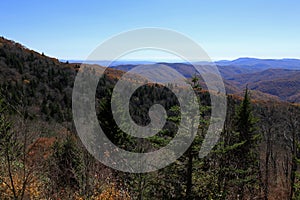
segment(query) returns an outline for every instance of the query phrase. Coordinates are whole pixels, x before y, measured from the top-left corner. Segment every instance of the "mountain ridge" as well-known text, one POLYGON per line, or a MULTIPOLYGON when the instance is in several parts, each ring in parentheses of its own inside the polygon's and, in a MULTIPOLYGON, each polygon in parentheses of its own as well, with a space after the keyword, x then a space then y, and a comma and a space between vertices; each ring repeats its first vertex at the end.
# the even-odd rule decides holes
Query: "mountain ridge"
MULTIPOLYGON (((230 94, 241 95, 247 84, 252 91, 253 90, 257 99, 270 99, 299 103, 300 101, 300 84, 298 80, 300 80, 300 60, 288 58, 289 59, 268 59, 246 58, 241 58, 231 61, 223 61, 223 62, 231 65, 222 65, 216 64, 223 78, 227 93, 230 94), (247 65, 242 65, 240 64, 246 62, 251 60, 251 63, 247 65), (262 62, 266 64, 257 64, 257 62, 262 62), (274 63, 278 63, 275 66, 269 64, 274 63), (231 63, 239 63, 236 65, 231 63)), ((55 58, 48 57, 41 53, 31 50, 16 42, 0 37, 0 53, 3 57, 0 61, 0 76, 2 81, 8 79, 23 79, 30 78, 32 74, 25 75, 25 77, 21 76, 22 73, 27 73, 28 68, 33 68, 32 70, 42 74, 37 74, 37 76, 43 76, 43 74, 52 73, 47 71, 50 69, 41 69, 40 65, 46 67, 50 65, 63 67, 66 70, 74 70, 73 74, 79 68, 81 63, 78 60, 76 63, 62 62, 55 58), (15 67, 11 68, 2 69, 6 62, 15 67), (10 50, 9 54, 5 53, 10 50)), ((176 70, 188 79, 197 73, 193 65, 186 63, 169 63, 159 62, 160 64, 164 64, 176 70)), ((114 70, 128 71, 138 65, 135 64, 123 64, 111 67, 113 71, 110 71, 111 77, 115 76, 119 77, 122 73, 114 70)), ((202 86, 205 88, 205 83, 201 79, 202 86)))

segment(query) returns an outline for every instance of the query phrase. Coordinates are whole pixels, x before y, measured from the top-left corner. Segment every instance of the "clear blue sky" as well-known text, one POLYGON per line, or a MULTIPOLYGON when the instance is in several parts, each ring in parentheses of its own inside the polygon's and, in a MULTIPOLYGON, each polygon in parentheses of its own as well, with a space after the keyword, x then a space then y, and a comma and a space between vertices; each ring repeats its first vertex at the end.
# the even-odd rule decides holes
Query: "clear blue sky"
POLYGON ((0 35, 19 42, 32 49, 60 59, 85 59, 93 49, 106 39, 120 32, 141 27, 161 27, 176 30, 192 38, 203 47, 212 59, 232 59, 240 57, 277 58, 300 58, 300 0, 251 0, 247 1, 239 0, 151 0, 121 0, 69 1, 65 0, 55 1, 28 0, 24 1, 14 0, 5 0, 1 2, 0 22, 0 35))

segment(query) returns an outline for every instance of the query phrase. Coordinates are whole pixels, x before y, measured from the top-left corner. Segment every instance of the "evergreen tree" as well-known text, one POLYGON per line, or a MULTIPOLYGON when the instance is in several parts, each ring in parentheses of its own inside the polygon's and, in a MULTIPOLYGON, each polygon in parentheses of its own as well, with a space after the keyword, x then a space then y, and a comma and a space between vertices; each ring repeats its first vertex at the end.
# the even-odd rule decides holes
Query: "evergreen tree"
POLYGON ((83 169, 84 165, 82 153, 75 140, 71 135, 68 135, 66 139, 62 143, 56 142, 53 147, 53 154, 50 160, 50 173, 49 175, 52 180, 56 186, 56 189, 59 190, 65 188, 78 191, 82 187, 83 173, 83 169))
POLYGON ((241 104, 238 110, 237 114, 236 127, 236 131, 238 134, 239 140, 243 144, 236 151, 236 156, 239 162, 237 166, 239 167, 238 175, 240 179, 240 187, 238 191, 238 195, 240 195, 242 200, 243 195, 246 190, 251 195, 259 185, 258 181, 259 179, 258 174, 259 176, 259 156, 256 148, 258 140, 260 137, 260 135, 256 133, 256 125, 257 119, 253 117, 252 110, 249 93, 247 87, 246 89, 244 99, 241 104))
POLYGON ((223 135, 222 141, 216 151, 216 153, 220 155, 219 165, 219 191, 222 195, 223 198, 229 197, 230 198, 244 199, 246 193, 248 198, 253 199, 252 195, 256 194, 260 187, 259 175, 260 171, 259 164, 259 158, 257 146, 260 136, 256 131, 256 125, 257 119, 253 116, 250 98, 248 89, 246 87, 244 98, 237 110, 233 123, 227 122, 223 135))
MULTIPOLYGON (((192 132, 197 129, 197 133, 191 145, 190 146, 181 158, 179 158, 177 162, 166 168, 166 170, 161 170, 167 173, 166 179, 175 179, 172 187, 181 190, 181 194, 180 192, 176 194, 176 198, 194 199, 203 197, 202 194, 196 193, 198 192, 198 188, 202 182, 197 180, 199 179, 203 180, 203 177, 199 177, 199 174, 204 174, 205 169, 207 164, 206 159, 199 159, 198 155, 201 146, 208 121, 205 117, 210 108, 210 106, 200 105, 199 92, 201 89, 200 85, 198 84, 199 78, 195 76, 192 77, 191 84, 197 96, 197 100, 199 105, 199 113, 200 115, 199 122, 194 122, 196 116, 192 114, 196 112, 193 110, 189 110, 191 124, 197 124, 198 126, 192 127, 192 132), (170 175, 169 170, 173 170, 176 175, 170 176, 173 178, 168 178, 170 175), (181 182, 186 183, 182 185, 181 182)), ((176 124, 180 123, 181 119, 180 106, 174 106, 170 109, 173 115, 168 118, 171 121, 176 124)), ((189 102, 187 103, 191 104, 194 102, 189 102)), ((192 104, 190 107, 193 108, 192 104)))

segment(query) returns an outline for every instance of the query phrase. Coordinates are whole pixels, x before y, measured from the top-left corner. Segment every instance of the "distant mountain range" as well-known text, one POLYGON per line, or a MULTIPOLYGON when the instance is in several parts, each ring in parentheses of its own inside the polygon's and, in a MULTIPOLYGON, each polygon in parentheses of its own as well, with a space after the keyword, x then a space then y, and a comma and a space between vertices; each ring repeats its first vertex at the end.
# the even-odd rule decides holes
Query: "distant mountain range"
POLYGON ((276 68, 295 69, 300 69, 300 60, 298 59, 264 59, 250 58, 244 57, 246 58, 239 58, 235 60, 229 61, 226 60, 214 62, 218 65, 221 66, 230 66, 235 65, 233 66, 247 67, 264 69, 271 68, 276 68))
POLYGON ((119 60, 115 61, 103 60, 67 60, 61 59, 60 61, 62 62, 77 63, 95 64, 102 66, 110 66, 112 67, 120 65, 126 65, 131 64, 135 65, 150 64, 154 64, 157 62, 149 61, 145 61, 127 60, 119 60))
MULTIPOLYGON (((268 69, 270 68, 274 68, 293 69, 300 70, 300 59, 292 59, 288 58, 284 59, 263 59, 243 57, 244 58, 240 58, 233 60, 223 60, 212 62, 215 64, 219 66, 234 66, 240 68, 246 68, 245 70, 251 71, 268 69)), ((153 64, 158 63, 153 61, 139 60, 119 60, 115 61, 103 60, 98 61, 96 60, 63 60, 63 59, 59 61, 73 63, 78 63, 97 64, 102 66, 106 66, 110 65, 110 67, 115 67, 121 65, 134 65, 149 64, 153 64)), ((204 61, 200 61, 198 62, 194 62, 191 64, 196 65, 208 65, 213 63, 211 62, 204 61)), ((169 61, 171 62, 166 62, 164 63, 168 63, 189 64, 187 63, 177 62, 173 62, 169 61)))
MULTIPOLYGON (((248 86, 254 99, 295 102, 300 103, 300 60, 296 59, 268 59, 246 58, 241 58, 231 61, 218 61, 214 63, 218 68, 222 77, 228 94, 242 95, 244 88, 248 86)), ((55 65, 78 67, 83 61, 79 60, 72 60, 61 62, 54 58, 50 58, 26 48, 19 44, 1 37, 0 40, 0 55, 3 55, 0 59, 0 82, 18 79, 23 76, 32 76, 23 69, 38 65, 34 69, 37 76, 47 76, 43 73, 37 73, 40 70, 39 63, 52 63, 55 65), (7 62, 15 68, 10 68, 6 66, 7 62), (31 64, 31 59, 38 63, 31 64), (18 69, 19 73, 15 70, 18 69)), ((189 79, 196 74, 200 75, 193 65, 200 66, 208 66, 213 63, 208 62, 196 62, 192 64, 186 63, 158 63, 164 64, 176 70, 185 77, 189 79)), ((145 64, 150 65, 155 63, 151 61, 117 61, 112 63, 111 68, 111 74, 119 74, 119 70, 128 71, 137 66, 145 64)), ((89 64, 108 65, 110 61, 84 61, 89 64)), ((157 77, 161 80, 164 76, 169 78, 170 74, 164 72, 157 77)), ((204 80, 200 80, 201 85, 205 88, 204 80)), ((202 73, 209 73, 206 70, 202 73)), ((45 71, 49 69, 42 69, 45 71)))
MULTIPOLYGON (((253 90, 252 94, 254 98, 262 100, 270 100, 296 102, 300 102, 300 60, 296 59, 267 59, 245 58, 240 58, 232 61, 219 61, 215 62, 216 66, 217 66, 224 81, 227 93, 241 95, 246 86, 251 90, 253 90)), ((176 70, 187 78, 191 78, 194 74, 198 74, 193 65, 185 63, 162 63, 176 70)), ((131 63, 133 64, 123 64, 114 66, 111 68, 128 71, 138 65, 131 63)), ((213 64, 206 62, 198 62, 193 64, 198 66, 201 65, 208 65, 213 64)), ((205 87, 205 83, 202 81, 203 87, 205 87)))

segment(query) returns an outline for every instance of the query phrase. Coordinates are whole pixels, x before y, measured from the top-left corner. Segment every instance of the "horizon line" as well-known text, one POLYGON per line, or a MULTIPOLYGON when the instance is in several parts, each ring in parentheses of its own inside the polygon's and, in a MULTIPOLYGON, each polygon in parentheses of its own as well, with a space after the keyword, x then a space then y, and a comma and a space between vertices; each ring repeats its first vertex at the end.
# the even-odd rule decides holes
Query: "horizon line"
MULTIPOLYGON (((163 62, 183 62, 183 63, 188 62, 190 61, 186 61, 182 59, 167 59, 169 58, 164 59, 160 58, 155 60, 155 59, 142 59, 137 58, 129 59, 107 60, 97 60, 77 59, 62 59, 58 58, 59 61, 64 62, 80 61, 95 62, 156 62, 154 63, 163 62)), ((280 57, 282 58, 275 57, 272 58, 268 57, 261 58, 263 57, 252 57, 242 56, 244 57, 230 58, 219 59, 203 60, 191 60, 190 62, 211 62, 230 61, 234 61, 240 59, 248 59, 267 60, 300 60, 300 58, 290 57, 280 57)))

